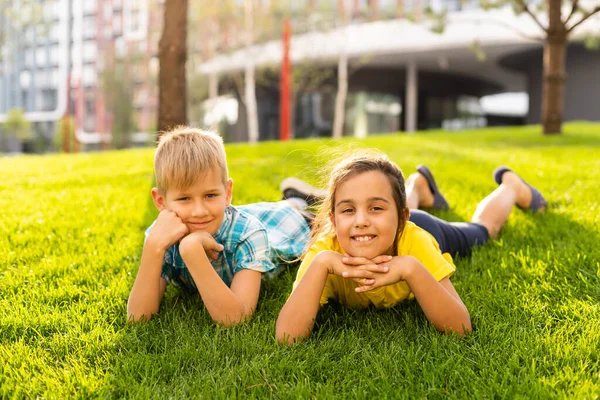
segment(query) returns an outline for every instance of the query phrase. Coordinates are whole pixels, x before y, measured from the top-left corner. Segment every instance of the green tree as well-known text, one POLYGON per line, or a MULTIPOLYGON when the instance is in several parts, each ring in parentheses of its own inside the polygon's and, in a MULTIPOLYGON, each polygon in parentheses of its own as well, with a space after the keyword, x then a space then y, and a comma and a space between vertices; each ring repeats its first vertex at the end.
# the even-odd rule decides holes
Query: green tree
POLYGON ((25 118, 25 114, 23 110, 18 108, 16 108, 8 111, 6 120, 3 125, 4 130, 8 133, 16 137, 22 141, 32 139, 31 123, 25 118))
POLYGON ((120 149, 127 147, 130 143, 130 135, 136 130, 137 126, 134 116, 133 81, 132 75, 128 67, 132 67, 141 61, 134 55, 126 59, 115 60, 114 64, 103 71, 102 80, 102 87, 105 97, 107 110, 111 112, 113 117, 112 131, 113 145, 115 148, 120 149))
POLYGON ((568 40, 575 30, 585 21, 600 11, 600 6, 599 2, 593 7, 583 6, 579 0, 546 0, 542 2, 532 2, 524 0, 481 0, 480 2, 483 8, 497 8, 508 4, 512 5, 516 14, 528 14, 542 31, 542 35, 539 39, 544 42, 542 105, 542 122, 544 134, 561 134, 564 104, 564 90, 566 78, 565 67, 568 40), (546 15, 547 22, 542 19, 542 14, 546 15))

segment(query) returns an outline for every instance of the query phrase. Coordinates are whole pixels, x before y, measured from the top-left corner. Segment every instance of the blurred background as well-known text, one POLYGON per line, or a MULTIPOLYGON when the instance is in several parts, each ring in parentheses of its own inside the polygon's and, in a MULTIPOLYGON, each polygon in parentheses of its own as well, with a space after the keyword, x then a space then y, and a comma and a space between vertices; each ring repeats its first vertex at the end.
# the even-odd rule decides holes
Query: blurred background
POLYGON ((452 131, 489 126, 543 124, 545 133, 559 133, 562 121, 600 119, 600 54, 597 50, 600 36, 600 1, 370 0, 190 0, 0 0, 0 153, 78 152, 154 145, 157 131, 182 123, 218 130, 227 143, 317 137, 364 136, 386 132, 440 129, 452 131))

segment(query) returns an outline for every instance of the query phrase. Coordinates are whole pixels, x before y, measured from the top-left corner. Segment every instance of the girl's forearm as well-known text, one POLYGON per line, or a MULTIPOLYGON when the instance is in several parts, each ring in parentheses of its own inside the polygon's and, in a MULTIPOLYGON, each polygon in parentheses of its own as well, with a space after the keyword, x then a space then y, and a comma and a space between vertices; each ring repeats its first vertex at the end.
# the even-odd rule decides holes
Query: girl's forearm
POLYGON ((439 330, 447 333, 452 332, 460 334, 464 334, 471 331, 471 326, 470 317, 467 309, 464 305, 461 300, 452 295, 443 285, 434 278, 431 274, 416 258, 410 269, 410 272, 406 278, 406 281, 429 321, 439 330))
POLYGON ((282 309, 278 317, 276 325, 276 338, 279 343, 293 344, 296 340, 300 340, 309 336, 311 332, 320 307, 320 300, 328 275, 328 271, 325 265, 319 262, 316 256, 298 285, 282 309))
POLYGON ((227 327, 235 325, 247 320, 251 317, 254 311, 253 308, 245 304, 232 291, 224 282, 214 269, 211 264, 203 249, 199 249, 192 254, 182 257, 197 287, 204 304, 210 315, 213 321, 227 327))
POLYGON ((153 245, 148 241, 143 247, 142 257, 136 278, 128 300, 127 308, 128 320, 135 322, 143 318, 150 319, 152 315, 158 312, 161 300, 160 285, 160 280, 161 272, 165 251, 161 248, 153 245))

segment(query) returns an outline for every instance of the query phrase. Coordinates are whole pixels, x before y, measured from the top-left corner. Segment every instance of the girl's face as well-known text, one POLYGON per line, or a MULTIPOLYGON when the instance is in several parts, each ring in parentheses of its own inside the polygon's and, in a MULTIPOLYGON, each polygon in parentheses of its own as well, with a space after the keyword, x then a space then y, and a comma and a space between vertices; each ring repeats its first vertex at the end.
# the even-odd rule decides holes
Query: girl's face
POLYGON ((398 233, 398 212, 389 180, 381 171, 368 171, 352 177, 339 185, 334 195, 334 213, 331 220, 342 249, 349 255, 355 257, 365 257, 371 259, 382 254, 391 254, 391 248, 398 233))

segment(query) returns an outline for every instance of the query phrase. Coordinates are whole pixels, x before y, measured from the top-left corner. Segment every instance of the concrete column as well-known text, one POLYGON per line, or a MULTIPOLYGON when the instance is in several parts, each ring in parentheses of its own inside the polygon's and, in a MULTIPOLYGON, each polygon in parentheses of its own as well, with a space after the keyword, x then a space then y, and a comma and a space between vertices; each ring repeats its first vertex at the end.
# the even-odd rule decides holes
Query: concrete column
POLYGON ((405 130, 407 133, 411 133, 415 132, 417 128, 418 106, 418 71, 416 62, 412 61, 407 65, 406 80, 406 87, 405 100, 403 109, 405 117, 405 130))
POLYGON ((216 72, 211 72, 208 77, 209 79, 209 97, 210 99, 214 99, 219 96, 218 95, 218 87, 219 81, 218 76, 216 72))

